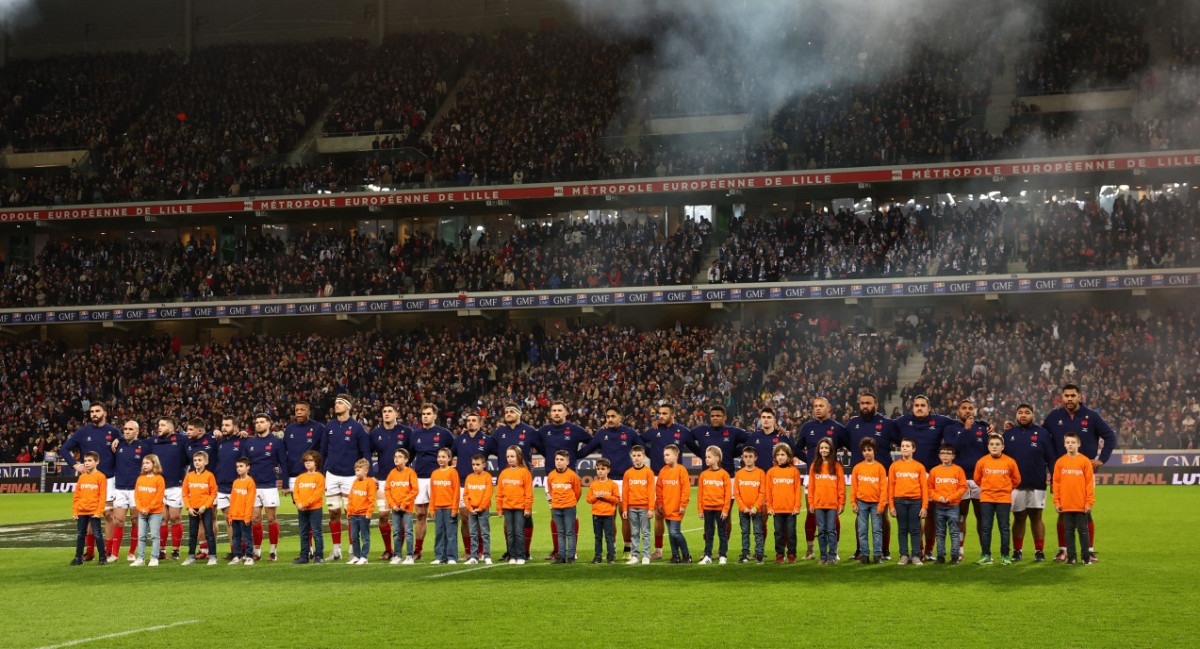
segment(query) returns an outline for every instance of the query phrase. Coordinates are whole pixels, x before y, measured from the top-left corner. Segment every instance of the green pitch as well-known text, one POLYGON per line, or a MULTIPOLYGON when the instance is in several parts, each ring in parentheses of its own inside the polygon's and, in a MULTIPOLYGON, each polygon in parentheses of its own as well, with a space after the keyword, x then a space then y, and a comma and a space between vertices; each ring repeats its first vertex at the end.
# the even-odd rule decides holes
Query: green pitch
MULTIPOLYGON (((524 566, 431 566, 432 529, 426 543, 426 562, 413 567, 373 563, 384 548, 373 528, 371 565, 291 566, 297 551, 294 515, 282 514, 283 538, 280 563, 182 567, 169 560, 156 569, 120 565, 67 567, 73 553, 73 528, 64 521, 30 524, 60 518, 68 509, 70 495, 0 495, 0 571, 6 623, 0 647, 17 649, 71 646, 160 648, 463 646, 728 647, 741 643, 765 648, 818 642, 821 646, 874 647, 914 646, 1097 647, 1190 647, 1200 622, 1200 575, 1194 541, 1200 537, 1199 491, 1193 487, 1098 487, 1099 564, 1088 567, 1026 561, 1010 567, 858 565, 751 565, 551 566, 540 560, 550 551, 548 511, 539 499, 532 563, 524 566)), ((683 525, 695 559, 703 554, 702 525, 693 510, 683 525)), ((592 559, 592 525, 582 502, 580 561, 592 559)), ((853 554, 853 515, 846 512, 840 548, 843 558, 853 554)), ((503 552, 502 521, 491 519, 496 558, 503 552)), ((966 545, 968 560, 979 556, 972 520, 966 545)), ((735 523, 730 555, 736 561, 741 539, 735 523)), ((1050 514, 1047 549, 1053 553, 1054 533, 1050 514)))

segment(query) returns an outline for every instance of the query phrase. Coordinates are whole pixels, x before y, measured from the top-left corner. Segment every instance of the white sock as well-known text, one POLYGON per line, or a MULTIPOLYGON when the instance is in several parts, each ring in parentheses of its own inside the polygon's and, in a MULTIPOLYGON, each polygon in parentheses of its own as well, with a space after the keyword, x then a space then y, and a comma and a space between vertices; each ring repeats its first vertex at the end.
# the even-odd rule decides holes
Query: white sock
POLYGON ((268 545, 270 545, 270 552, 272 553, 276 553, 276 544, 272 543, 268 545))

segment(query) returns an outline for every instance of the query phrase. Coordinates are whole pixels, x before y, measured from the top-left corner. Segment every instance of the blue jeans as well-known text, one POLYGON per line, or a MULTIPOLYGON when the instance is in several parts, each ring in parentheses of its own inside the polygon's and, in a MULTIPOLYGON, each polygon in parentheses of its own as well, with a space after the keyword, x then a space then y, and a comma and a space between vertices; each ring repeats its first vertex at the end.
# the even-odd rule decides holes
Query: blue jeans
POLYGON ((479 559, 490 558, 490 511, 486 510, 477 514, 468 512, 469 543, 477 546, 465 548, 467 556, 479 559), (477 544, 475 538, 479 539, 477 544))
POLYGON ((952 560, 961 557, 961 532, 958 526, 959 505, 936 504, 934 509, 937 549, 937 557, 946 557, 945 548, 947 531, 949 532, 951 548, 950 555, 952 560))
POLYGON ((857 500, 858 512, 856 524, 860 556, 873 558, 882 556, 882 514, 878 508, 879 503, 857 500))
POLYGON ((704 533, 705 547, 704 556, 712 557, 712 550, 714 530, 719 540, 719 557, 726 557, 728 549, 728 540, 729 532, 724 520, 721 519, 721 510, 706 510, 703 512, 704 518, 704 533))
POLYGON ((559 557, 565 559, 574 559, 576 552, 576 543, 575 528, 577 513, 577 507, 568 507, 564 508, 551 508, 553 522, 557 528, 558 546, 562 552, 559 557))
POLYGON ((194 557, 196 553, 196 549, 198 541, 198 531, 202 524, 208 541, 213 550, 212 554, 215 555, 216 541, 214 519, 214 510, 210 508, 205 510, 202 514, 195 516, 189 515, 189 556, 194 557))
POLYGON ((818 531, 817 538, 821 559, 836 559, 838 543, 837 528, 837 509, 817 509, 815 512, 818 531))
MULTIPOLYGON (((136 555, 138 559, 146 559, 145 552, 146 540, 152 541, 151 558, 158 558, 160 551, 160 528, 163 517, 163 513, 147 514, 139 512, 138 523, 140 531, 136 555)), ((253 545, 247 534, 246 541, 248 545, 253 545)))
POLYGON ((456 531, 457 525, 456 509, 445 508, 435 510, 435 560, 446 562, 452 559, 458 561, 457 537, 456 531))
POLYGON ((393 510, 391 516, 394 541, 397 554, 401 549, 401 541, 404 540, 405 544, 405 550, 403 556, 408 557, 414 555, 413 513, 393 510))
POLYGON ((793 556, 797 555, 797 516, 790 513, 775 513, 773 519, 776 554, 793 556))
POLYGON ((751 546, 750 538, 753 533, 755 551, 754 556, 760 560, 764 555, 764 538, 765 534, 764 527, 763 513, 760 509, 759 513, 752 514, 745 512, 739 512, 739 519, 742 543, 741 558, 749 558, 751 546))
POLYGON ((981 539, 982 553, 986 555, 991 555, 991 540, 993 525, 993 521, 998 522, 1001 537, 1000 544, 1001 555, 1006 557, 1009 553, 1010 539, 1010 530, 1009 523, 1011 508, 1011 503, 998 503, 980 502, 980 512, 982 519, 981 539))
POLYGON ((593 528, 595 540, 595 558, 601 557, 602 549, 602 542, 607 544, 607 553, 606 558, 609 560, 615 560, 615 515, 609 515, 605 516, 593 515, 593 528))
MULTIPOLYGON (((232 523, 231 535, 233 548, 233 558, 253 557, 253 543, 251 535, 251 523, 239 520, 233 520, 232 523)), ((156 552, 160 541, 155 537, 154 542, 155 553, 156 552)), ((143 548, 143 543, 139 541, 139 556, 143 548)), ((158 528, 156 523, 154 526, 156 537, 158 528)), ((161 521, 161 513, 158 517, 161 521)))
POLYGON ((899 556, 919 556, 921 552, 921 520, 919 514, 921 507, 921 499, 905 499, 897 498, 895 501, 896 517, 899 530, 899 556))
MULTIPOLYGON (((104 538, 102 527, 103 517, 80 515, 77 519, 77 528, 76 559, 82 559, 84 554, 87 533, 90 531, 98 546, 104 538)), ((106 558, 107 550, 104 550, 101 556, 102 559, 106 558)), ((157 556, 157 545, 156 543, 155 556, 157 556)), ((159 516, 161 520, 161 514, 159 516)))
POLYGON ((315 509, 298 511, 298 517, 300 529, 300 541, 301 551, 300 555, 302 560, 308 560, 310 556, 310 546, 314 557, 324 557, 323 534, 323 511, 320 507, 315 509), (311 534, 312 540, 311 547, 309 540, 311 534))
POLYGON ((673 558, 690 558, 690 552, 685 538, 681 530, 681 520, 665 520, 666 525, 669 537, 669 542, 671 553, 673 558))
POLYGON ((632 556, 636 559, 639 555, 644 558, 649 558, 653 550, 651 542, 652 532, 650 511, 646 509, 628 508, 627 513, 631 528, 632 556))
POLYGON ((507 549, 510 559, 526 559, 525 550, 524 509, 503 509, 507 549))
POLYGON ((370 551, 370 517, 362 515, 349 515, 350 524, 351 546, 352 557, 367 558, 370 551))

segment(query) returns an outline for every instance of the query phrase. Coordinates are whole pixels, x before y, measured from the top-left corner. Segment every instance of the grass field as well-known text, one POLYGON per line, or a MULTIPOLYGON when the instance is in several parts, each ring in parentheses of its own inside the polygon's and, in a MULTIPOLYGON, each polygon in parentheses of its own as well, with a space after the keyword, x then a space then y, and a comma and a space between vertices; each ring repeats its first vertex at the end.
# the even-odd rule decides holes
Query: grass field
MULTIPOLYGON (((1012 566, 862 566, 845 561, 838 565, 748 565, 554 566, 538 560, 524 566, 343 565, 293 566, 288 563, 182 567, 169 560, 156 569, 90 565, 71 567, 73 527, 63 521, 28 525, 60 517, 69 507, 69 495, 0 495, 0 583, 5 584, 4 624, 0 647, 17 649, 59 647, 85 639, 83 647, 225 647, 544 646, 550 645, 727 647, 740 642, 768 648, 812 641, 822 646, 885 647, 917 646, 1090 647, 1191 647, 1200 622, 1200 569, 1194 543, 1200 536, 1200 490, 1193 487, 1117 486, 1097 488, 1100 563, 1088 567, 1026 561, 1012 566)), ((536 510, 534 556, 540 560, 550 549, 548 511, 536 510)), ((585 503, 581 503, 581 561, 591 560, 593 537, 585 503)), ((693 512, 684 525, 695 558, 703 554, 701 523, 693 512)), ((284 515, 283 560, 297 554, 293 515, 284 515)), ((852 514, 843 517, 842 557, 853 554, 852 514)), ((493 547, 503 553, 502 522, 493 518, 493 547)), ((976 559, 979 545, 971 524, 966 556, 976 559)), ((735 523, 730 555, 736 559, 741 538, 735 523)), ((373 529, 372 560, 383 550, 373 529)), ((432 555, 432 528, 425 549, 432 555)))

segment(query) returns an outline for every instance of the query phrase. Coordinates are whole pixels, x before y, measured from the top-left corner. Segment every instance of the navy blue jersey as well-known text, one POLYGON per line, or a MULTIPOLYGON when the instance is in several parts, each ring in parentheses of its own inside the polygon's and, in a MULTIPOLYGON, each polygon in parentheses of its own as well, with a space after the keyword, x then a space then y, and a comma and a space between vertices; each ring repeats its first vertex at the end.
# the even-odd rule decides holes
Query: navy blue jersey
POLYGON ((276 480, 283 480, 286 488, 287 477, 286 472, 286 460, 283 449, 283 442, 271 433, 261 437, 250 437, 243 440, 241 446, 246 452, 245 456, 250 459, 250 468, 249 475, 255 481, 256 489, 276 488, 276 480))
POLYGON ((238 479, 236 464, 237 460, 246 456, 246 439, 239 437, 235 434, 231 437, 224 437, 218 441, 217 450, 217 462, 213 470, 218 486, 218 493, 230 494, 233 482, 238 479))
POLYGON ((324 456, 324 445, 326 434, 324 425, 310 419, 303 424, 293 422, 287 425, 284 431, 283 444, 286 465, 289 477, 299 476, 306 471, 303 461, 303 454, 312 449, 324 456))
POLYGON ((871 419, 865 420, 858 416, 851 418, 846 425, 848 445, 851 452, 851 466, 853 467, 863 460, 860 446, 861 440, 867 437, 873 438, 877 446, 876 460, 883 464, 885 469, 889 468, 892 461, 891 450, 891 445, 899 441, 896 431, 895 422, 877 413, 871 419))
POLYGON ((112 476, 114 472, 114 457, 111 444, 115 440, 124 438, 121 431, 114 426, 107 424, 98 427, 89 423, 79 428, 62 445, 59 452, 62 460, 71 465, 77 462, 81 463, 86 452, 96 452, 100 457, 96 468, 106 476, 112 476), (78 460, 73 459, 72 451, 78 451, 78 460))
POLYGON ((943 415, 930 414, 920 420, 910 413, 894 420, 898 436, 896 441, 897 445, 903 437, 913 438, 915 444, 914 459, 922 463, 927 471, 940 464, 939 449, 944 440, 943 432, 945 427, 955 420, 943 415))
POLYGON ((1042 490, 1047 488, 1046 477, 1048 470, 1053 467, 1055 460, 1053 455, 1051 434, 1042 427, 1032 423, 1028 428, 1016 425, 1003 433, 1005 444, 1004 454, 1012 457, 1017 464, 1021 479, 1019 488, 1042 490))
POLYGON ((401 424, 397 424, 390 429, 383 426, 378 427, 371 432, 370 437, 371 448, 377 455, 377 467, 376 476, 378 480, 386 481, 389 474, 395 467, 395 452, 399 449, 408 450, 411 456, 410 443, 413 429, 401 424))
POLYGON ((622 480, 625 472, 633 466, 630 456, 630 448, 634 445, 639 445, 642 440, 636 431, 628 426, 621 425, 615 428, 602 428, 596 431, 589 442, 580 450, 579 457, 586 457, 597 451, 605 459, 611 463, 611 470, 610 475, 612 480, 622 480))
POLYGON ((1050 412, 1046 417, 1043 426, 1051 435, 1054 445, 1054 455, 1056 460, 1067 453, 1063 442, 1066 432, 1076 432, 1080 437, 1080 453, 1091 459, 1099 458, 1102 463, 1106 463, 1117 446, 1116 434, 1103 418, 1094 410, 1080 406, 1073 417, 1063 408, 1058 408, 1050 412), (1104 450, 1099 449, 1099 439, 1104 439, 1104 450))
POLYGON ((501 468, 507 467, 506 450, 513 445, 520 448, 524 456, 525 465, 527 468, 532 467, 533 446, 537 440, 537 430, 528 424, 521 422, 515 427, 511 427, 506 424, 498 425, 492 436, 497 446, 499 459, 499 464, 501 468))
POLYGON ((437 456, 441 448, 453 449, 454 436, 449 430, 436 425, 429 428, 418 428, 414 430, 410 439, 413 456, 411 465, 418 478, 430 478, 432 471, 438 469, 437 456))
POLYGON ((754 448, 757 454, 755 466, 766 470, 775 464, 774 459, 774 449, 777 444, 785 444, 790 448, 794 449, 791 439, 776 429, 770 436, 762 430, 758 430, 748 433, 746 442, 742 446, 754 448))
POLYGON ((197 438, 187 437, 186 451, 189 467, 191 467, 193 459, 196 453, 202 451, 207 454, 209 463, 215 462, 215 456, 216 442, 211 433, 206 432, 197 438))
POLYGON ((943 435, 946 442, 954 446, 957 453, 954 462, 962 468, 968 480, 974 481, 974 472, 977 461, 987 455, 988 426, 987 422, 976 420, 970 429, 966 429, 961 421, 953 420, 943 428, 943 435))
MULTIPOLYGON (((821 439, 829 438, 833 441, 835 452, 839 448, 848 448, 849 440, 849 434, 843 425, 831 418, 827 418, 823 421, 815 420, 809 420, 802 425, 796 444, 799 448, 795 449, 797 454, 806 464, 810 463, 810 458, 815 456, 817 447, 821 439)), ((771 464, 775 464, 772 459, 771 464)))
POLYGON ((666 464, 662 454, 666 446, 673 444, 680 448, 681 456, 685 449, 690 449, 693 453, 702 458, 694 438, 690 430, 677 422, 665 429, 661 428, 649 428, 640 435, 645 445, 651 468, 656 476, 666 464))
POLYGON ((190 460, 187 454, 187 438, 185 434, 179 433, 175 433, 165 436, 156 435, 150 438, 151 446, 151 452, 157 456, 162 466, 162 475, 166 488, 182 487, 183 479, 191 464, 190 460))
POLYGON ((555 468, 554 457, 558 450, 566 450, 569 455, 568 469, 577 470, 578 451, 590 441, 591 437, 586 430, 576 424, 570 422, 566 422, 560 425, 548 424, 538 429, 536 448, 542 455, 545 460, 547 473, 555 468))
POLYGON ((486 458, 497 455, 495 440, 490 436, 478 430, 474 436, 464 432, 455 438, 453 446, 454 457, 456 458, 456 468, 459 475, 461 485, 467 476, 473 472, 471 458, 477 454, 482 454, 486 458))
POLYGON ((325 425, 326 434, 323 446, 325 454, 325 468, 328 473, 338 476, 346 477, 355 476, 354 464, 360 459, 370 458, 370 438, 362 425, 354 419, 343 421, 335 419, 325 425))
POLYGON ((115 488, 119 490, 135 490, 136 482, 141 472, 142 462, 145 456, 150 453, 150 445, 148 440, 135 440, 131 443, 127 442, 122 438, 119 443, 115 455, 115 488))
POLYGON ((745 430, 730 426, 723 426, 719 429, 706 424, 696 427, 691 431, 695 441, 697 454, 703 461, 705 452, 709 446, 716 446, 722 451, 721 467, 730 475, 735 473, 734 462, 736 451, 747 441, 747 434, 745 430))

